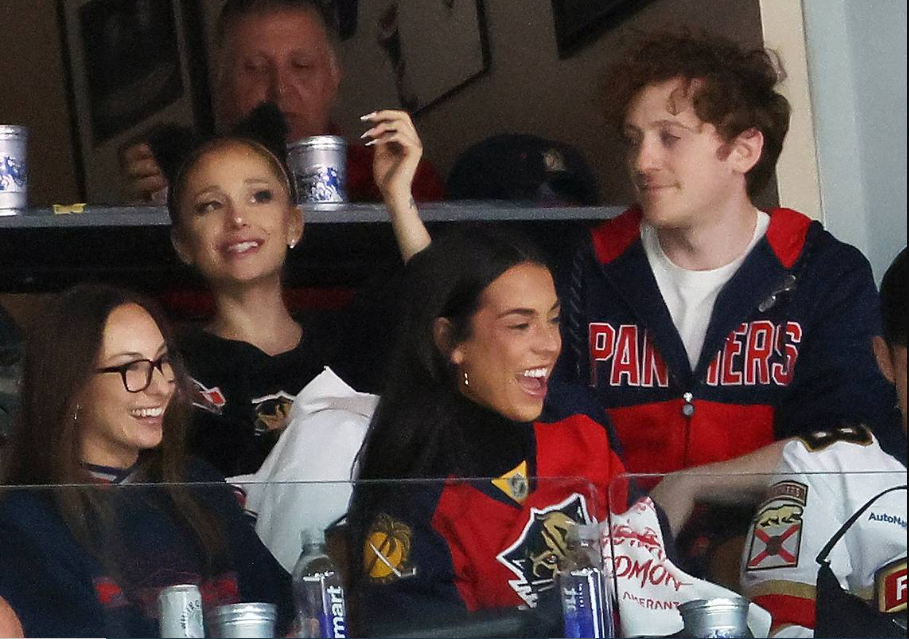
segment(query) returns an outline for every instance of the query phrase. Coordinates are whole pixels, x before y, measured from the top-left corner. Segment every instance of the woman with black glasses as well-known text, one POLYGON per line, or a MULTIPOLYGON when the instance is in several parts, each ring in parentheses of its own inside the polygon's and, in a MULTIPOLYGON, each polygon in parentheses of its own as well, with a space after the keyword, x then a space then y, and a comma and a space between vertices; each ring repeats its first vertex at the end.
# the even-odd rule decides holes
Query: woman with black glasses
POLYGON ((162 589, 174 584, 196 584, 207 607, 243 601, 278 603, 283 629, 293 616, 290 580, 247 524, 232 493, 215 471, 184 456, 183 443, 189 408, 186 381, 178 361, 171 358, 169 335, 159 313, 145 301, 119 289, 90 286, 73 289, 54 301, 36 322, 28 341, 22 393, 21 423, 12 438, 10 455, 4 466, 4 487, 0 507, 0 629, 22 627, 26 636, 157 636, 157 596, 162 589))

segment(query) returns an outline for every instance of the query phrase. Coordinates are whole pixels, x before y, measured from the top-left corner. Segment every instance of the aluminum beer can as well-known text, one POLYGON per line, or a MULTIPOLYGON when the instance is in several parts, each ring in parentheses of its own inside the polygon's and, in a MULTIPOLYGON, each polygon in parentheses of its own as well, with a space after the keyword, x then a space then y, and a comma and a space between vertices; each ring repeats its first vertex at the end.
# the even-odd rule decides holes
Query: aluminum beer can
POLYGON ((337 136, 316 136, 297 141, 288 146, 288 165, 293 175, 297 192, 297 203, 342 203, 347 201, 346 180, 347 175, 346 162, 347 143, 345 139, 337 136))
POLYGON ((277 608, 274 604, 266 603, 239 603, 217 607, 205 617, 209 628, 210 636, 229 639, 236 638, 275 638, 275 629, 277 621, 277 608))
POLYGON ((205 637, 203 622, 203 610, 201 594, 197 585, 173 585, 162 590, 158 597, 160 637, 193 638, 205 637))
POLYGON ((568 639, 581 638, 606 638, 614 636, 612 625, 613 615, 611 601, 602 572, 596 568, 583 568, 559 575, 558 582, 562 606, 565 635, 568 639))
POLYGON ((25 127, 13 125, 0 125, 0 215, 9 214, 25 209, 27 205, 27 143, 28 133, 25 127))
POLYGON ((690 601, 678 607, 684 622, 684 636, 689 637, 710 639, 715 638, 749 638, 753 637, 748 625, 749 602, 745 599, 740 597, 690 601))

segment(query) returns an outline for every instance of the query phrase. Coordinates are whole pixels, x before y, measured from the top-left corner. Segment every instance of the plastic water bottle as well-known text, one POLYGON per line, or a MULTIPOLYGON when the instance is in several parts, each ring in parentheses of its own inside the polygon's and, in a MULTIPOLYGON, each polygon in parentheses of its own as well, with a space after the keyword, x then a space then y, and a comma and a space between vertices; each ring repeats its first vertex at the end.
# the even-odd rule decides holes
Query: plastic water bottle
POLYGON ((602 556, 599 550, 599 528, 596 524, 585 526, 578 525, 570 528, 567 539, 567 550, 565 558, 560 563, 558 582, 563 614, 565 637, 570 639, 579 638, 603 638, 614 637, 612 603, 602 569, 602 556))
POLYGON ((317 529, 309 529, 302 532, 302 553, 293 570, 293 584, 299 629, 299 637, 331 639, 348 637, 346 601, 341 576, 326 551, 326 544, 324 532, 317 529))

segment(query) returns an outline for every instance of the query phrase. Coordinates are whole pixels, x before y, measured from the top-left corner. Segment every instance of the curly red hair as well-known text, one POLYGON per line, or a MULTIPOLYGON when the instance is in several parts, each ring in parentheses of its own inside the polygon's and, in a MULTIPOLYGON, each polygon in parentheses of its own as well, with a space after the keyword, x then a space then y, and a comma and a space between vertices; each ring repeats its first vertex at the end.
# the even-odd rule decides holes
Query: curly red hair
POLYGON ((791 109, 788 100, 774 89, 783 76, 775 54, 765 49, 747 50, 725 38, 686 31, 661 31, 639 35, 619 61, 607 70, 607 113, 611 125, 621 132, 630 104, 645 87, 677 78, 686 80, 696 114, 702 121, 714 125, 723 140, 730 141, 749 129, 756 129, 764 135, 764 145, 761 158, 747 175, 748 194, 753 197, 767 185, 772 176, 789 128, 791 109))

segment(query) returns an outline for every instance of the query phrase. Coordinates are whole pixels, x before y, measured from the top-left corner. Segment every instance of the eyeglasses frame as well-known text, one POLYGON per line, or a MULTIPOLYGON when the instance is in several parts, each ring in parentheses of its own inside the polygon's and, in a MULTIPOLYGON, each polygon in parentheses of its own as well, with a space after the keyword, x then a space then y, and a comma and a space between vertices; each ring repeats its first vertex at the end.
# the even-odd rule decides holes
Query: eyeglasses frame
POLYGON ((154 375, 154 371, 158 370, 168 383, 173 383, 176 379, 176 373, 173 360, 170 354, 166 353, 156 360, 144 359, 136 359, 118 366, 105 367, 95 369, 95 374, 105 374, 116 373, 120 374, 123 385, 126 391, 133 394, 137 394, 145 391, 151 386, 154 375), (137 390, 131 390, 128 385, 126 377, 129 368, 138 363, 144 362, 150 364, 149 371, 145 385, 141 388, 137 390), (163 370, 163 364, 168 363, 174 371, 174 379, 168 380, 163 370))

